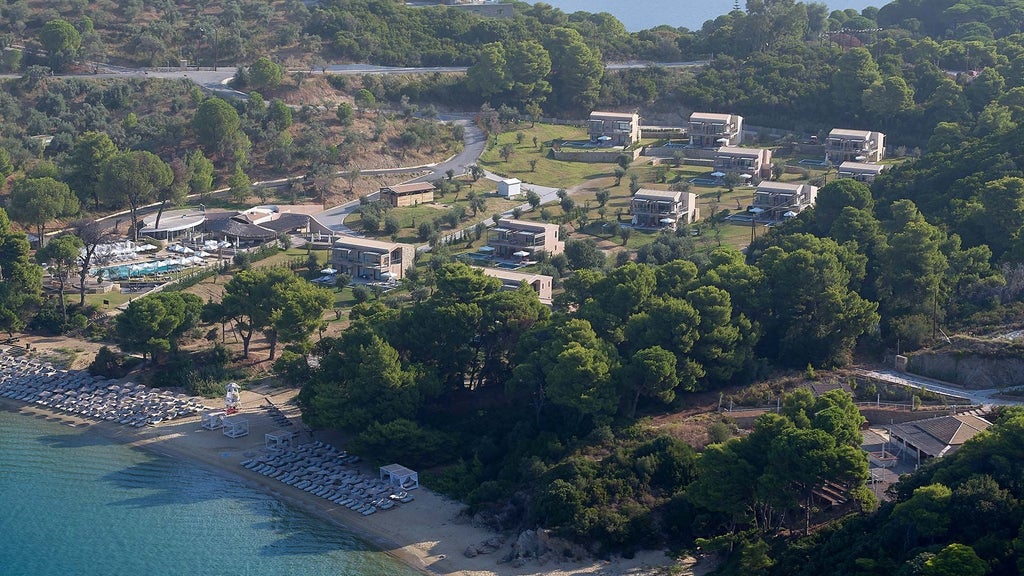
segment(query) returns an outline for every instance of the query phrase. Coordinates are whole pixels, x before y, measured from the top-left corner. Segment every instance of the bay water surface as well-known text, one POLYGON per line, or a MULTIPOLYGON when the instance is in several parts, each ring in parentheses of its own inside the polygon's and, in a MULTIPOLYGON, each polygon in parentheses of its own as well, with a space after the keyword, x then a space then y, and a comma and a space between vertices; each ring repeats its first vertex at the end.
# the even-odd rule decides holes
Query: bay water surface
POLYGON ((51 421, 0 409, 0 573, 4 576, 176 576, 200 574, 277 576, 284 575, 412 576, 419 573, 339 528, 284 504, 229 477, 189 463, 133 449, 89 431, 81 431, 51 421))
MULTIPOLYGON (((629 31, 634 32, 666 24, 673 27, 684 27, 694 31, 700 29, 705 21, 713 19, 732 10, 734 6, 734 0, 525 0, 531 4, 543 2, 568 13, 579 11, 594 13, 607 12, 616 17, 629 31)), ((869 6, 881 7, 888 1, 854 0, 824 0, 831 10, 855 9, 859 12, 869 6)), ((746 1, 742 0, 738 3, 741 9, 745 9, 746 1)))

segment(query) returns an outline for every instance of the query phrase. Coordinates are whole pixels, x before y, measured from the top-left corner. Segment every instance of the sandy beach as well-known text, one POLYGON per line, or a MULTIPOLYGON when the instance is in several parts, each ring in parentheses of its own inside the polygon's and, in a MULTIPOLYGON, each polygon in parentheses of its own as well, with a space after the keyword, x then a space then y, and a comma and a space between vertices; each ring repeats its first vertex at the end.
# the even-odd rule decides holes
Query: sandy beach
MULTIPOLYGON (((669 567, 682 565, 658 550, 639 553, 633 558, 576 562, 530 560, 520 566, 498 562, 512 547, 507 537, 499 550, 470 558, 463 554, 467 547, 479 545, 500 535, 472 525, 462 513, 464 506, 422 487, 413 492, 415 500, 391 510, 365 517, 350 510, 242 467, 241 461, 263 453, 264 434, 278 429, 272 418, 259 407, 269 398, 295 422, 300 442, 311 440, 298 419, 297 409, 287 403, 296 391, 277 392, 270 396, 245 390, 242 394, 241 414, 249 419, 250 435, 233 440, 220 432, 201 429, 199 417, 176 420, 139 429, 106 422, 99 422, 0 397, 0 407, 30 416, 60 422, 84 433, 94 433, 128 445, 175 458, 186 459, 242 481, 298 508, 344 528, 407 564, 426 573, 450 576, 579 576, 652 575, 669 574, 669 567)), ((376 469, 365 464, 363 473, 376 476, 376 469)), ((703 571, 686 570, 682 573, 698 574, 703 571)), ((217 405, 212 399, 207 405, 217 405)))

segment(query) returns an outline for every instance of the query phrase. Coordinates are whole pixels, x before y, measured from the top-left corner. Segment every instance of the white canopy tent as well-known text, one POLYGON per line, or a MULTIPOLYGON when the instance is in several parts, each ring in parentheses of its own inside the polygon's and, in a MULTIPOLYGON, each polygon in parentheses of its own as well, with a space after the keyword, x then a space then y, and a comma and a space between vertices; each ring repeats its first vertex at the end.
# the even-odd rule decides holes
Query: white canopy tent
POLYGON ((288 431, 280 430, 276 430, 265 434, 265 448, 270 451, 279 451, 293 447, 294 443, 295 433, 288 431))
POLYGON ((231 438, 238 438, 249 434, 249 422, 247 418, 235 416, 236 417, 228 417, 223 419, 223 434, 231 438))
POLYGON ((418 473, 398 464, 393 464, 380 467, 380 479, 405 490, 409 490, 418 488, 418 473))

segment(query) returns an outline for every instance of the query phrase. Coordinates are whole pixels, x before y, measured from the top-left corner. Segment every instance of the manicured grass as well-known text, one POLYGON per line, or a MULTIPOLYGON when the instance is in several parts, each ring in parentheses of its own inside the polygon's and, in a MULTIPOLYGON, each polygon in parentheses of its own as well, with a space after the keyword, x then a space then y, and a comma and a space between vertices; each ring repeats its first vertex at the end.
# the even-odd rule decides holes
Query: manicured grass
MULTIPOLYGON (((463 185, 459 193, 451 192, 443 196, 436 196, 434 203, 390 209, 389 213, 398 219, 401 228, 395 238, 396 242, 409 243, 422 243, 418 236, 418 225, 425 221, 433 221, 446 215, 453 207, 460 206, 465 209, 466 216, 456 229, 473 226, 478 222, 496 213, 500 214, 523 204, 524 200, 510 200, 497 196, 495 182, 484 179, 474 182, 469 179, 462 179, 463 185), (469 192, 475 192, 476 196, 484 198, 485 202, 484 210, 474 215, 470 205, 469 192)), ((361 214, 354 212, 344 220, 345 225, 357 230, 362 230, 361 214)), ((381 232, 369 236, 384 239, 389 239, 381 232)), ((445 224, 440 230, 445 233, 454 230, 445 224)))
POLYGON ((590 163, 557 161, 547 157, 551 142, 558 138, 566 140, 582 140, 588 137, 585 129, 568 126, 558 126, 538 123, 532 128, 525 123, 515 130, 498 134, 497 145, 489 145, 479 160, 479 165, 495 173, 510 177, 515 177, 529 183, 558 188, 569 188, 582 182, 603 176, 612 176, 616 164, 608 163, 590 163), (500 150, 506 144, 513 144, 514 152, 507 162, 500 157, 500 150), (517 132, 522 132, 524 136, 520 144, 517 138, 517 132), (532 140, 535 135, 540 146, 534 146, 532 140), (536 167, 531 169, 530 160, 536 160, 536 167))
MULTIPOLYGON (((122 304, 126 303, 140 295, 138 294, 125 294, 115 291, 103 294, 86 294, 86 304, 92 306, 96 306, 103 310, 111 310, 122 304), (109 305, 104 305, 104 300, 108 301, 109 305)), ((68 295, 70 303, 71 295, 68 295)))

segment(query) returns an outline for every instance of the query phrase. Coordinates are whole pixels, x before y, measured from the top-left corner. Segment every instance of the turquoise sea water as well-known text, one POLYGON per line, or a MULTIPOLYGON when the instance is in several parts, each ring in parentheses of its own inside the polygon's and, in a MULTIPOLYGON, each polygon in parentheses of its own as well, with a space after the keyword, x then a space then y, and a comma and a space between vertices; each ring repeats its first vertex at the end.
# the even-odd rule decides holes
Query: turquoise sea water
MULTIPOLYGON (((734 0, 525 0, 532 4, 543 2, 568 13, 582 11, 594 13, 607 12, 619 19, 629 31, 634 32, 664 24, 696 30, 700 29, 705 21, 713 19, 732 10, 734 5, 734 0)), ((859 11, 869 6, 880 7, 889 2, 866 0, 824 0, 831 10, 841 10, 853 8, 859 11)), ((741 0, 738 5, 744 9, 747 1, 741 0)))
POLYGON ((79 576, 288 575, 411 576, 418 573, 336 527, 283 504, 237 481, 193 465, 131 449, 100 436, 41 419, 0 410, 0 573, 4 576, 79 576))

